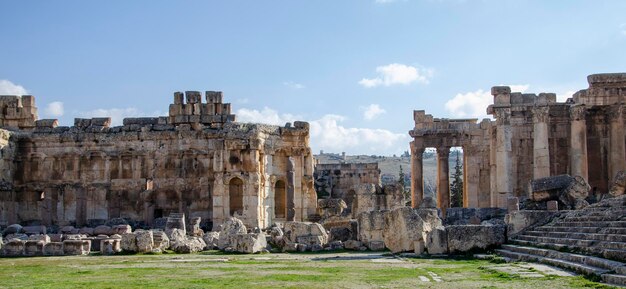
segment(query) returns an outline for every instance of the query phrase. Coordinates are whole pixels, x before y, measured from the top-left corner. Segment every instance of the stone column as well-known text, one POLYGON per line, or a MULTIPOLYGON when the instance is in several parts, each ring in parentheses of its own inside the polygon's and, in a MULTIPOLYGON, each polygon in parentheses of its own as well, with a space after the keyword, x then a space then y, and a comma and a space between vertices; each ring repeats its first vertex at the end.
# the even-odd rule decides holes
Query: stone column
POLYGON ((423 156, 424 148, 416 148, 413 141, 411 143, 411 189, 412 195, 411 203, 413 208, 417 208, 421 203, 423 199, 423 156))
POLYGON ((573 176, 580 176, 588 181, 588 167, 587 152, 586 115, 586 109, 584 105, 578 105, 570 107, 571 124, 570 131, 571 129, 570 156, 570 174, 573 176))
POLYGON ((539 106, 532 109, 533 121, 533 179, 537 179, 551 176, 550 175, 550 166, 549 143, 549 129, 548 125, 549 119, 549 106, 539 106))
POLYGON ((481 152, 478 147, 470 146, 464 146, 463 149, 463 207, 474 208, 480 207, 479 203, 480 185, 480 175, 481 161, 480 154, 481 152))
POLYGON ((295 221, 295 213, 296 215, 295 206, 295 161, 292 157, 288 157, 287 166, 287 186, 286 190, 287 196, 287 204, 286 221, 295 221))
POLYGON ((510 123, 510 119, 511 113, 510 108, 500 108, 496 110, 496 161, 496 176, 497 198, 497 207, 506 208, 508 197, 512 195, 511 158, 511 154, 512 148, 511 143, 512 135, 510 123))
POLYGON ((449 155, 450 147, 441 147, 437 149, 437 191, 438 207, 441 208, 444 217, 446 209, 450 207, 449 176, 449 155))
POLYGON ((612 106, 609 111, 610 127, 610 141, 609 164, 609 182, 611 182, 618 172, 625 169, 626 154, 623 113, 623 105, 618 103, 612 106))

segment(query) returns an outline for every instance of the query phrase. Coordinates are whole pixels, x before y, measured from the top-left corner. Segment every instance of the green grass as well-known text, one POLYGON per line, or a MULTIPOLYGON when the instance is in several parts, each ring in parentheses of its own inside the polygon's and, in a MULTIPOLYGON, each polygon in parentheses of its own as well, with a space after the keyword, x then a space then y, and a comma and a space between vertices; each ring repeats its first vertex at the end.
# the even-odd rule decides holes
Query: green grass
MULTIPOLYGON (((188 288, 385 288, 604 288, 610 288, 580 277, 564 277, 548 276, 541 278, 523 278, 517 275, 504 273, 489 268, 502 265, 487 261, 466 258, 456 259, 431 259, 411 258, 396 262, 374 262, 370 260, 350 260, 330 258, 333 254, 275 254, 253 255, 227 254, 214 251, 188 255, 167 254, 157 255, 140 255, 17 258, 0 259, 0 288, 188 288), (419 277, 435 273, 444 280, 440 283, 420 281, 419 277)), ((345 257, 354 253, 340 253, 345 257)))

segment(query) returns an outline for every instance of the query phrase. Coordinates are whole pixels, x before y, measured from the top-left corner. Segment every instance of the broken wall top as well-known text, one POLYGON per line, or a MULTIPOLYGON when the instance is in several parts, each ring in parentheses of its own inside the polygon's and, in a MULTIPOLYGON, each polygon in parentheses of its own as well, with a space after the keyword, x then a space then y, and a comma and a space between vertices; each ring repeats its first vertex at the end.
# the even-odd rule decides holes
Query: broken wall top
POLYGON ((626 96, 626 73, 606 73, 602 74, 593 74, 588 76, 589 88, 581 90, 574 94, 574 102, 578 104, 593 105, 610 105, 620 103, 624 103, 626 96))
POLYGON ((236 123, 235 115, 231 113, 231 103, 223 103, 223 93, 218 91, 205 91, 205 104, 202 100, 202 94, 197 91, 187 91, 183 92, 175 92, 173 102, 170 107, 168 116, 123 118, 123 126, 112 127, 111 117, 81 118, 75 118, 73 127, 59 126, 58 119, 45 119, 37 120, 37 110, 34 97, 30 95, 18 96, 0 96, 0 127, 31 132, 39 134, 60 134, 103 133, 112 134, 132 132, 195 131, 202 131, 229 138, 245 138, 262 135, 301 136, 308 137, 309 131, 309 126, 308 122, 297 121, 292 124, 288 122, 284 127, 262 124, 236 123))

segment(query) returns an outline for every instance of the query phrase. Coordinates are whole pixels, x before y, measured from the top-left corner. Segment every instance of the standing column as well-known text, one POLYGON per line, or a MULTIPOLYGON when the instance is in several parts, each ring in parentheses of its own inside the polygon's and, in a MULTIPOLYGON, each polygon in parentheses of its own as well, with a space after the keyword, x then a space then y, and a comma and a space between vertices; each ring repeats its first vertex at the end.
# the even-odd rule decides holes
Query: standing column
POLYGON ((441 147, 437 149, 437 189, 438 207, 441 208, 443 215, 445 216, 446 209, 450 207, 449 178, 449 147, 441 147))
POLYGON ((609 113, 610 121, 610 133, 609 172, 610 172, 609 179, 609 183, 616 176, 618 172, 625 169, 626 154, 623 113, 623 105, 620 103, 611 106, 609 113))
POLYGON ((550 175, 550 166, 549 143, 548 129, 549 113, 549 106, 540 106, 532 109, 533 119, 533 179, 537 179, 551 176, 550 175))
POLYGON ((511 173, 511 154, 512 148, 511 143, 512 135, 510 123, 510 108, 501 108, 496 111, 496 169, 497 207, 506 208, 507 204, 507 198, 512 194, 511 173))
POLYGON ((296 214, 295 207, 295 162, 292 157, 288 157, 287 166, 287 186, 286 190, 287 196, 287 204, 286 221, 295 221, 295 212, 296 214))
POLYGON ((587 152, 586 115, 586 109, 584 105, 577 105, 570 107, 571 123, 571 129, 570 166, 570 174, 573 176, 581 176, 588 182, 588 167, 587 152))
POLYGON ((411 203, 413 208, 417 208, 421 203, 423 199, 423 156, 424 148, 415 148, 414 142, 411 142, 411 189, 412 195, 411 203))

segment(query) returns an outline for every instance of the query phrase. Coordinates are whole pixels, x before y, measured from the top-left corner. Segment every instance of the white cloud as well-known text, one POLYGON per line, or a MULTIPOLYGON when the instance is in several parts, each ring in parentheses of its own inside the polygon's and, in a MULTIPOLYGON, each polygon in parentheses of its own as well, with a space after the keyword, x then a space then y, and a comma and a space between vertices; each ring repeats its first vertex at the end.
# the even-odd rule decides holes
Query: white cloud
POLYGON ((399 153, 406 150, 410 140, 408 134, 396 133, 382 129, 344 127, 341 123, 346 120, 343 116, 328 114, 319 119, 310 122, 310 133, 311 147, 316 151, 322 150, 332 152, 336 152, 345 151, 351 154, 388 154, 399 153))
POLYGON ((626 23, 622 23, 620 26, 620 30, 622 34, 622 35, 626 36, 626 23))
MULTIPOLYGON (((343 116, 331 114, 327 114, 316 120, 308 120, 310 127, 310 136, 311 146, 314 151, 323 150, 331 152, 339 152, 344 151, 354 154, 398 154, 406 150, 410 140, 408 134, 400 133, 394 133, 390 131, 382 129, 363 128, 345 127, 342 123, 347 119, 343 116)), ((242 108, 237 111, 237 115, 238 121, 245 122, 253 122, 280 125, 297 120, 303 120, 301 116, 290 114, 281 114, 270 108, 266 107, 261 110, 249 109, 242 108)))
POLYGON ((386 113, 386 110, 382 109, 378 104, 370 104, 369 106, 361 108, 365 111, 363 111, 363 115, 364 119, 368 120, 372 120, 376 118, 380 115, 386 113))
MULTIPOLYGON (((473 92, 460 93, 445 103, 445 108, 453 117, 460 118, 491 118, 486 112, 488 106, 493 103, 493 97, 490 92, 480 89, 473 92)), ((509 85, 512 92, 525 92, 529 87, 529 85, 509 85)))
POLYGON ((302 89, 306 87, 302 84, 289 81, 290 82, 283 82, 283 85, 293 89, 302 89))
POLYGON ((375 69, 379 76, 374 78, 364 78, 357 83, 367 88, 381 86, 388 86, 400 84, 404 85, 408 85, 414 82, 425 84, 428 84, 433 75, 433 70, 428 68, 421 68, 395 63, 394 63, 383 66, 379 66, 375 69))
POLYGON ((56 101, 50 103, 45 107, 44 111, 44 115, 48 117, 60 117, 64 115, 64 107, 63 102, 56 101))
POLYGON ((15 84, 8 80, 0 80, 0 95, 26 95, 29 93, 28 92, 23 86, 15 84))
POLYGON ((123 119, 129 117, 154 117, 164 115, 162 112, 158 111, 151 113, 146 113, 139 110, 133 107, 127 108, 121 108, 101 109, 97 109, 89 111, 79 112, 76 114, 80 117, 86 118, 103 117, 111 117, 112 126, 118 126, 123 124, 123 119))
POLYGON ((243 122, 262 123, 267 124, 278 125, 282 126, 289 122, 293 122, 302 118, 298 116, 290 114, 280 114, 276 111, 268 107, 264 107, 261 111, 254 109, 250 109, 242 108, 237 110, 236 114, 238 122, 243 122))

